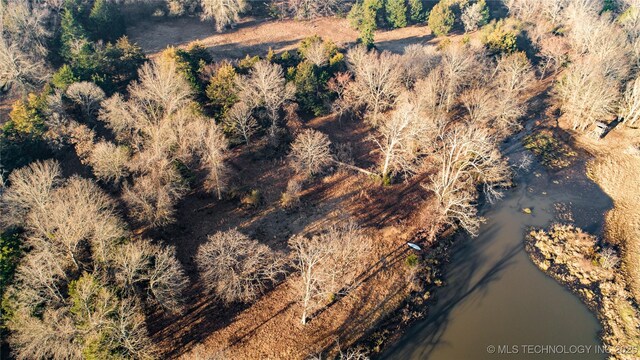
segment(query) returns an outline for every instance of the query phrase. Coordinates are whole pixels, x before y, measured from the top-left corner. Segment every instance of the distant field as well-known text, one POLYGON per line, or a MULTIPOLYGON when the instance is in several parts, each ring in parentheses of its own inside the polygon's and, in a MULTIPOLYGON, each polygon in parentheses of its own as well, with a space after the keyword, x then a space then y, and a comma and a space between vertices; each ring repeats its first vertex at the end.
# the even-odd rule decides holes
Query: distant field
MULTIPOLYGON (((194 41, 201 41, 209 50, 216 61, 226 58, 240 58, 246 55, 265 54, 271 47, 275 52, 294 49, 300 40, 313 35, 318 35, 325 39, 329 39, 338 45, 345 45, 356 42, 358 36, 356 31, 349 26, 348 20, 337 18, 325 18, 309 21, 259 19, 251 18, 242 20, 235 29, 217 34, 211 22, 203 22, 196 18, 176 18, 174 19, 142 21, 128 28, 128 37, 142 47, 148 55, 153 56, 168 46, 184 46, 194 41)), ((376 46, 380 49, 395 52, 401 52, 405 46, 412 44, 424 44, 435 40, 427 26, 413 26, 389 31, 377 31, 376 36, 376 46)))

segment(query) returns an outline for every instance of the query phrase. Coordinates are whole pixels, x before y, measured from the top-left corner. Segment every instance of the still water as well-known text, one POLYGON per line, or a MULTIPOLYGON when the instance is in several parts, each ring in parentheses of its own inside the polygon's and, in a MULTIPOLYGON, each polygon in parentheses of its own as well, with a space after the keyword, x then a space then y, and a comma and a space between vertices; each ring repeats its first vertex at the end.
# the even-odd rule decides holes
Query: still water
MULTIPOLYGON (((435 303, 429 310, 428 316, 408 329, 399 342, 385 352, 381 359, 396 359, 463 360, 471 359, 605 359, 598 336, 601 328, 595 316, 569 291, 539 270, 530 260, 524 249, 524 235, 529 227, 545 227, 557 220, 556 204, 563 204, 570 209, 576 225, 593 232, 600 232, 604 212, 612 206, 611 201, 596 185, 583 175, 582 168, 552 174, 534 162, 529 171, 520 171, 516 178, 516 187, 507 191, 504 198, 495 204, 483 206, 482 212, 487 221, 482 227, 478 238, 461 238, 452 251, 451 261, 445 270, 445 286, 437 291, 435 303), (524 214, 523 208, 532 208, 532 214, 524 214)), ((516 143, 505 151, 515 165, 525 152, 521 146, 516 143)))

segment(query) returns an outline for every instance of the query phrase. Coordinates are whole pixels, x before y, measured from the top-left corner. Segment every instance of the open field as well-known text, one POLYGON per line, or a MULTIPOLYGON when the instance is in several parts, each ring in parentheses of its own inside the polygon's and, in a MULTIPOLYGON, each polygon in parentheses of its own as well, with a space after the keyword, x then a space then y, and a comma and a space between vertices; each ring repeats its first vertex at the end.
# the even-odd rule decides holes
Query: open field
MULTIPOLYGON (((218 34, 210 22, 203 22, 196 18, 185 17, 166 20, 161 22, 150 20, 142 21, 128 28, 128 37, 137 43, 151 56, 169 46, 181 47, 195 41, 202 43, 210 52, 215 60, 241 58, 247 55, 264 55, 270 48, 277 52, 294 49, 301 40, 307 37, 316 35, 342 46, 355 43, 358 36, 357 32, 350 27, 348 20, 339 18, 324 18, 308 21, 284 20, 280 21, 250 18, 244 19, 233 29, 218 34)), ((379 49, 400 52, 408 44, 422 44, 435 40, 427 26, 411 26, 394 30, 376 32, 376 45, 379 49)))

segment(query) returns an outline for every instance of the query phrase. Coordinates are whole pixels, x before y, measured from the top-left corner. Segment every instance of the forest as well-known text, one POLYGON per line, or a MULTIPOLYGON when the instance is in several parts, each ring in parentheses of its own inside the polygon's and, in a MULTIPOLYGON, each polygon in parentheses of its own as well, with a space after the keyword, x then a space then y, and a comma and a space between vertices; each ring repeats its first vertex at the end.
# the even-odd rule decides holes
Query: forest
MULTIPOLYGON (((636 0, 275 0, 260 2, 241 0, 0 0, 0 277, 2 358, 13 359, 366 359, 378 357, 398 336, 394 333, 428 314, 432 294, 447 283, 442 268, 454 233, 476 238, 486 222, 478 207, 498 203, 534 158, 555 172, 583 159, 586 173, 614 201, 601 235, 566 224, 531 230, 526 240, 534 250, 533 260, 544 272, 562 271, 561 284, 580 284, 578 294, 599 315, 604 345, 640 347, 640 54, 640 3, 636 0), (202 22, 216 36, 239 36, 260 26, 330 23, 353 39, 332 38, 330 26, 320 37, 312 25, 309 33, 282 44, 271 40, 233 52, 226 46, 242 46, 241 42, 211 43, 197 40, 166 45, 157 53, 132 40, 156 36, 131 30, 162 26, 172 21, 202 22), (504 145, 519 136, 531 155, 514 164, 503 152, 504 145), (419 244, 419 253, 405 243, 419 244)), ((637 354, 619 354, 614 359, 636 359, 637 354)))

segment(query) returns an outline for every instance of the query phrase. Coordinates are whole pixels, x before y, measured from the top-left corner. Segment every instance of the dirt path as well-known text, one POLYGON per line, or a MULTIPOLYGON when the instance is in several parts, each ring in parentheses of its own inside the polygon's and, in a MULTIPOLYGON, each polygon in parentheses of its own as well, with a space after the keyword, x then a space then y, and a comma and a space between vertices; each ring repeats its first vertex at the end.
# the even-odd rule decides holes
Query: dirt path
MULTIPOLYGON (((199 41, 207 47, 216 60, 227 58, 240 58, 246 55, 264 54, 271 48, 277 52, 295 48, 300 40, 316 34, 325 39, 330 39, 339 46, 354 43, 358 36, 357 32, 349 26, 348 20, 337 18, 324 18, 308 21, 257 19, 251 18, 243 20, 235 29, 217 34, 210 22, 202 22, 197 18, 177 18, 158 21, 142 21, 128 29, 128 37, 142 47, 147 54, 153 56, 168 46, 184 46, 194 41, 199 41)), ((434 40, 427 26, 413 26, 389 31, 378 31, 375 38, 376 44, 380 49, 401 53, 405 46, 412 44, 424 44, 434 40)))

